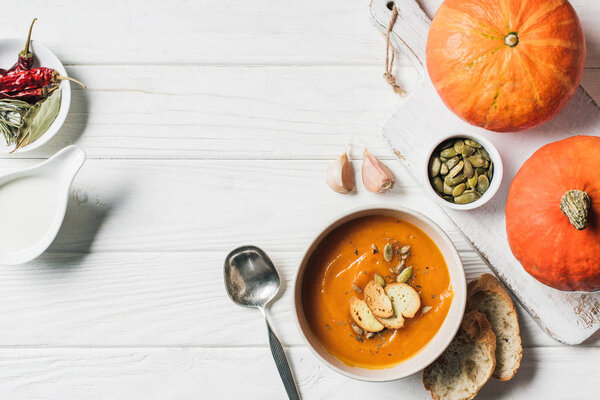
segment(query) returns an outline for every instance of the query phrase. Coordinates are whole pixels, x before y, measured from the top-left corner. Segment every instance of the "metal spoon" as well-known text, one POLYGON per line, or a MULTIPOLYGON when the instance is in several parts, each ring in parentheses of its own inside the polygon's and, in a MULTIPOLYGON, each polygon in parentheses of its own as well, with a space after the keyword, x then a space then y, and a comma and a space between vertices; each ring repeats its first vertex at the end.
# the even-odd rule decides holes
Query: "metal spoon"
POLYGON ((267 315, 266 306, 278 293, 280 286, 280 279, 278 273, 268 255, 258 247, 252 246, 243 246, 232 251, 226 258, 224 265, 224 277, 227 293, 233 302, 243 307, 259 308, 265 318, 268 332, 271 351, 288 396, 292 400, 299 400, 300 397, 289 366, 283 347, 270 326, 267 315))

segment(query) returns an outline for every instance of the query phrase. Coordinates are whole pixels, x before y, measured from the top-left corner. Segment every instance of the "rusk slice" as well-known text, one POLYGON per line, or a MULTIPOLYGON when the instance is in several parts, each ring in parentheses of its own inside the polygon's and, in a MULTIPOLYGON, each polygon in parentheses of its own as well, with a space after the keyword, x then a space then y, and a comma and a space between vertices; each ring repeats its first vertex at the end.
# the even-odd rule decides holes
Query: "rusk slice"
POLYGON ((493 276, 489 274, 484 274, 477 280, 471 282, 468 286, 467 311, 475 310, 485 314, 496 336, 496 365, 493 377, 503 381, 510 380, 516 373, 520 365, 522 354, 520 331, 517 312, 511 297, 502 284, 493 276))
POLYGON ((356 296, 352 296, 349 302, 350 306, 350 313, 353 320, 363 329, 369 332, 378 332, 384 329, 384 326, 374 317, 369 308, 364 300, 359 300, 356 296))
POLYGON ((384 327, 391 329, 398 329, 404 327, 404 318, 412 318, 420 308, 421 302, 419 295, 414 288, 404 283, 391 283, 386 286, 385 291, 386 294, 392 302, 393 316, 389 318, 380 318, 376 316, 376 318, 384 327))
POLYGON ((478 392, 491 376, 495 367, 495 358, 496 338, 489 323, 484 314, 475 311, 471 311, 465 315, 458 334, 442 355, 423 371, 423 380, 425 388, 430 391, 434 400, 469 400, 475 397, 478 392))
POLYGON ((383 287, 374 281, 370 281, 366 286, 364 290, 364 300, 374 316, 381 318, 388 318, 393 316, 393 311, 391 299, 386 294, 383 287))

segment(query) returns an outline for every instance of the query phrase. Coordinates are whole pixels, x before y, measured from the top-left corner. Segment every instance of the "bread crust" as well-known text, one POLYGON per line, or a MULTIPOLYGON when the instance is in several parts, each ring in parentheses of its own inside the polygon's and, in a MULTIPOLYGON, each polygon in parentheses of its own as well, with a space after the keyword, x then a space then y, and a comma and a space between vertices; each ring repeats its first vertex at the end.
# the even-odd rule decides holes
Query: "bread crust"
POLYGON ((472 300, 475 295, 479 293, 486 295, 493 293, 501 297, 508 305, 516 317, 517 337, 516 337, 520 349, 516 365, 510 376, 506 376, 502 377, 498 376, 494 372, 494 377, 502 381, 507 381, 513 378, 519 368, 522 357, 522 345, 520 333, 520 326, 518 320, 518 314, 512 298, 506 289, 496 277, 490 274, 486 273, 479 278, 469 283, 467 289, 467 311, 472 311, 472 300))
POLYGON ((383 318, 389 318, 393 316, 394 312, 393 313, 392 303, 382 286, 374 281, 370 281, 366 286, 364 290, 364 300, 371 311, 371 312, 376 319, 383 318))
POLYGON ((421 307, 421 300, 417 291, 408 284, 396 282, 388 284, 385 288, 385 293, 392 301, 393 315, 388 318, 381 318, 375 315, 375 318, 388 329, 399 329, 404 326, 405 318, 413 318, 416 313, 421 307), (402 297, 403 291, 407 296, 402 297), (410 299, 406 298, 410 295, 410 299))
MULTIPOLYGON (((472 341, 485 344, 488 346, 490 358, 492 359, 492 367, 484 381, 471 396, 462 400, 472 400, 492 375, 495 368, 495 359, 496 337, 487 318, 484 314, 477 311, 472 311, 465 314, 459 332, 453 341, 461 340, 472 341)), ((428 380, 428 370, 432 367, 430 366, 423 371, 423 382, 426 390, 430 391, 431 395, 434 400, 444 400, 439 394, 434 391, 433 383, 428 380)))
POLYGON ((352 318, 358 326, 368 332, 378 332, 384 329, 384 326, 373 316, 371 311, 364 300, 359 300, 356 296, 352 296, 349 301, 350 307, 350 313, 352 318))

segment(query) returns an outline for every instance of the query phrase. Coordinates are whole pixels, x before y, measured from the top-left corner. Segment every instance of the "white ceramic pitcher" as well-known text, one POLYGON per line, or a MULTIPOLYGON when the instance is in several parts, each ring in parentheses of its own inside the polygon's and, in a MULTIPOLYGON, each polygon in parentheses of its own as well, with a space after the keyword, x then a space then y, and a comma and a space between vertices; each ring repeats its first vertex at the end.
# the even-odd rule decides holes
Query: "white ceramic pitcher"
MULTIPOLYGON (((22 234, 28 230, 37 232, 31 239, 33 242, 15 250, 0 248, 0 264, 7 264, 11 265, 24 263, 34 259, 40 255, 48 248, 55 238, 63 222, 67 206, 71 184, 86 159, 86 155, 82 148, 76 145, 71 145, 61 150, 47 160, 35 166, 16 172, 11 173, 0 177, 0 196, 2 196, 2 190, 8 190, 10 184, 21 183, 18 189, 14 186, 10 188, 12 196, 17 189, 26 190, 28 184, 36 185, 47 180, 52 188, 52 193, 48 196, 59 196, 50 198, 53 216, 45 215, 39 221, 43 220, 43 227, 29 225, 35 224, 36 220, 14 223, 20 219, 10 214, 7 222, 0 220, 0 224, 5 224, 0 229, 6 229, 5 234, 10 234, 11 229, 18 230, 22 234), (36 180, 26 178, 42 178, 36 180)), ((15 204, 16 214, 19 210, 19 204, 15 204)), ((49 199, 39 199, 45 201, 49 199)))

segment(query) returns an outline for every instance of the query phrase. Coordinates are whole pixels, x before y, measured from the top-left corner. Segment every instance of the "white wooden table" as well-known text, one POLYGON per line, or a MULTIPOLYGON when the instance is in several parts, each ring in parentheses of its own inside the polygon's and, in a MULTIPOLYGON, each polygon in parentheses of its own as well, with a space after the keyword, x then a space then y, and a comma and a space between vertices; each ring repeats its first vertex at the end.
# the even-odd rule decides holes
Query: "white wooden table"
MULTIPOLYGON (((384 384, 367 384, 340 377, 319 363, 304 346, 292 320, 290 283, 307 240, 332 215, 367 202, 401 204, 427 213, 444 227, 462 253, 468 280, 488 270, 433 203, 429 201, 379 137, 379 123, 399 99, 382 80, 384 42, 366 18, 367 1, 293 1, 269 0, 238 1, 178 0, 80 1, 4 0, 0 37, 23 36, 32 17, 39 17, 34 36, 56 52, 72 75, 88 84, 88 92, 74 88, 71 112, 61 133, 41 150, 0 160, 0 173, 39 162, 67 144, 80 143, 90 157, 75 181, 65 224, 51 250, 31 264, 0 268, 0 399, 283 399, 285 395, 268 348, 266 334, 260 313, 234 306, 226 296, 222 280, 222 263, 227 252, 239 244, 257 244, 271 255, 285 281, 284 294, 272 307, 273 325, 287 348, 304 399, 426 399, 419 376, 384 384), (323 183, 325 167, 350 143, 354 157, 365 147, 389 162, 399 181, 392 193, 374 196, 360 187, 357 196, 338 196, 323 183)), ((490 382, 478 398, 597 398, 600 387, 600 333, 579 347, 562 346, 545 335, 527 314, 520 312, 524 350, 521 369, 510 383, 490 382)), ((593 0, 573 0, 587 32, 588 50, 584 87, 600 102, 600 5, 593 0)), ((401 58, 396 70, 408 89, 416 71, 401 58)), ((427 0, 423 6, 431 12, 441 0, 427 0)))

